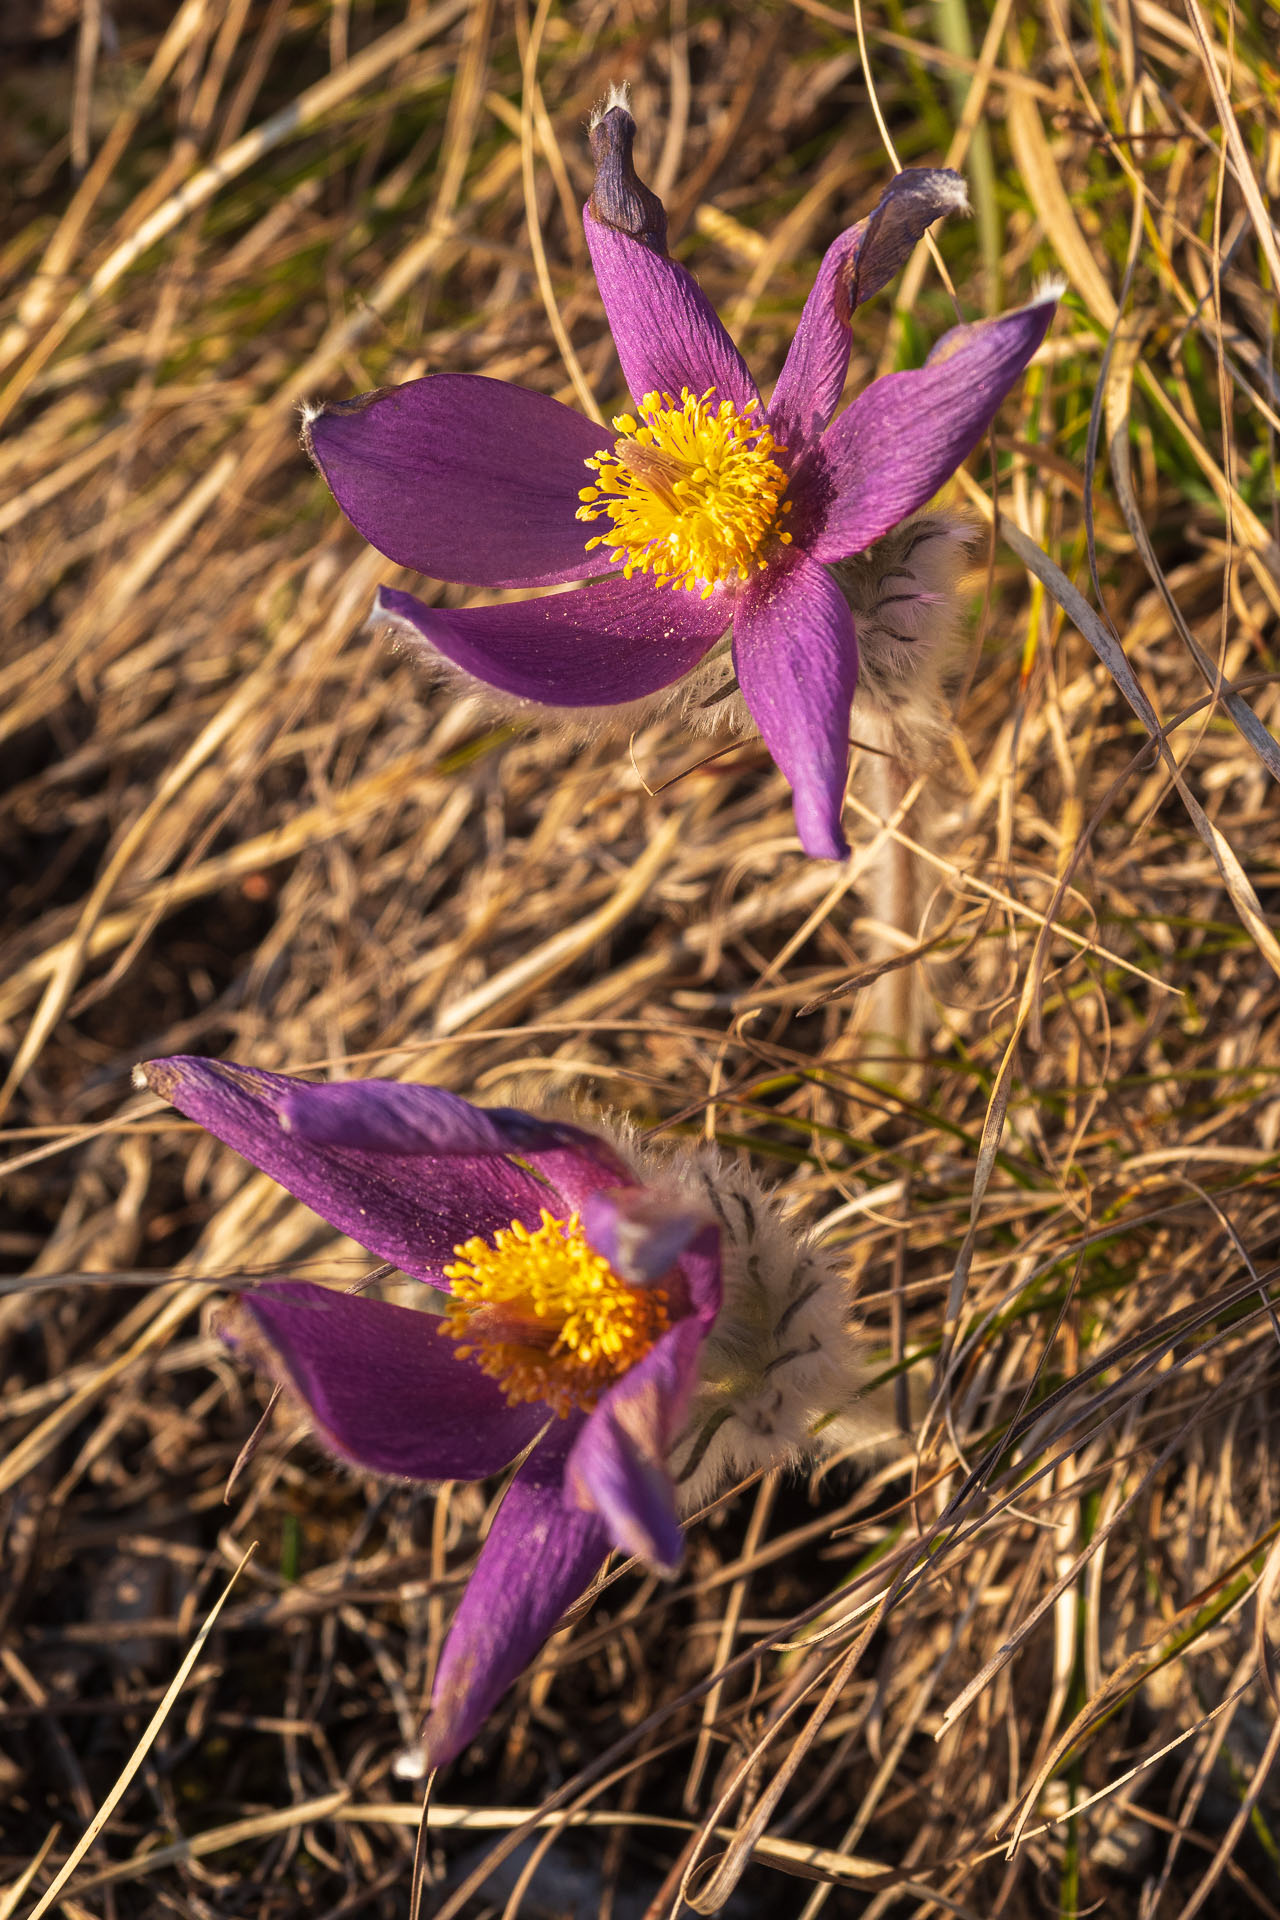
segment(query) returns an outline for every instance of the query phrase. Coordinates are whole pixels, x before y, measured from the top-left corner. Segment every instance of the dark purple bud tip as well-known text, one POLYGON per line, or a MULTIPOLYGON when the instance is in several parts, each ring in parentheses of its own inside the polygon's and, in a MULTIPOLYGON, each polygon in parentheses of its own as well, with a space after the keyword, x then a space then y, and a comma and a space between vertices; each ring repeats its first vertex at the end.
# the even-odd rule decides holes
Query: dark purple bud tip
POLYGON ((138 1091, 148 1090, 165 1099, 169 1099, 173 1089, 179 1082, 180 1075, 168 1060, 156 1060, 138 1063, 132 1070, 132 1083, 138 1091))
POLYGON ((612 104, 593 122, 588 136, 597 174, 587 208, 592 218, 642 243, 661 256, 666 254, 667 220, 661 201, 636 175, 632 154, 636 125, 629 112, 621 104, 612 104))

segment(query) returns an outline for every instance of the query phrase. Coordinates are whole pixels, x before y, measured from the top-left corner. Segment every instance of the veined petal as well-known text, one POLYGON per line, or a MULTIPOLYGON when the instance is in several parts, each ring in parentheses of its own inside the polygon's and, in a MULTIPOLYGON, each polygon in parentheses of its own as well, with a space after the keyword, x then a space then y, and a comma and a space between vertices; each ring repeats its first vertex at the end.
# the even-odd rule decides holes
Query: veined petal
POLYGON ((840 399, 849 367, 851 312, 885 285, 904 264, 928 227, 948 213, 968 210, 967 192, 962 176, 949 169, 910 168, 896 175, 873 212, 839 236, 826 252, 795 333, 768 410, 776 439, 790 450, 793 471, 809 444, 826 428, 840 399))
POLYGON ((741 412, 758 391, 738 350, 691 274, 665 252, 666 225, 660 202, 637 178, 630 158, 636 125, 624 108, 615 105, 596 122, 589 136, 597 170, 592 196, 584 210, 584 226, 592 262, 628 389, 638 403, 651 391, 669 393, 677 403, 684 386, 698 395, 711 386, 741 412))
POLYGON ((564 1503, 564 1459, 578 1432, 579 1420, 558 1421, 513 1478, 461 1599, 442 1652, 423 1735, 431 1767, 443 1766, 463 1750, 501 1697, 553 1631, 566 1608, 585 1591, 609 1549, 608 1536, 600 1518, 564 1503))
POLYGON ((608 1393, 588 1418, 569 1455, 565 1479, 567 1497, 602 1517, 616 1546, 662 1572, 673 1572, 681 1560, 683 1544, 676 1513, 675 1494, 665 1461, 687 1411, 697 1377, 698 1355, 707 1330, 697 1316, 676 1323, 608 1393))
POLYGON ((323 408, 306 422, 306 444, 345 514, 372 545, 397 563, 440 579, 496 588, 542 585, 581 579, 600 569, 586 552, 581 524, 575 517, 586 459, 603 445, 602 430, 551 397, 479 375, 439 374, 323 408))
POLYGON ((723 589, 704 601, 690 593, 657 586, 649 576, 624 577, 618 573, 573 592, 488 608, 449 609, 430 607, 405 592, 381 589, 377 609, 428 642, 435 650, 478 679, 509 694, 549 705, 580 707, 623 703, 656 692, 690 671, 723 633, 730 618, 723 589))
POLYGON ((986 321, 953 329, 938 343, 924 367, 887 376, 870 385, 831 426, 811 454, 800 483, 807 491, 827 493, 819 530, 807 543, 816 559, 836 562, 864 549, 929 500, 978 444, 998 409, 1045 337, 1056 305, 1057 293, 1049 293, 1026 307, 986 321))
POLYGON ((584 228, 597 282, 628 390, 638 403, 651 391, 670 394, 677 404, 684 387, 697 394, 714 387, 717 400, 729 399, 740 413, 759 393, 743 359, 704 293, 684 265, 593 219, 588 208, 584 215, 584 228))
POLYGON ((646 1284, 659 1280, 709 1224, 708 1212, 660 1191, 636 1185, 620 1188, 602 1189, 592 1194, 582 1207, 582 1228, 591 1246, 607 1260, 613 1271, 628 1281, 646 1284))
POLYGON ((792 786, 797 828, 804 850, 813 857, 839 859, 848 851, 840 822, 848 767, 849 714, 857 679, 857 650, 851 612, 833 577, 803 554, 788 566, 771 568, 743 598, 735 621, 734 656, 741 692, 772 756, 792 786))
POLYGON ((307 1083, 234 1063, 179 1056, 147 1063, 139 1070, 147 1086, 274 1179, 331 1224, 409 1274, 447 1288, 441 1272, 459 1242, 477 1234, 486 1236, 518 1219, 536 1228, 547 1192, 529 1173, 496 1156, 408 1154, 403 1157, 341 1145, 315 1145, 282 1126, 282 1110, 307 1083))
POLYGON ((525 1158, 555 1150, 578 1150, 591 1153, 605 1144, 589 1131, 568 1122, 545 1119, 512 1107, 482 1108, 443 1088, 377 1079, 335 1083, 295 1082, 281 1103, 280 1122, 286 1131, 317 1145, 343 1146, 396 1155, 519 1155, 525 1158))
POLYGON ((219 1329, 229 1344, 263 1367, 273 1379, 292 1388, 310 1410, 318 1442, 362 1470, 418 1481, 483 1478, 502 1469, 528 1445, 550 1416, 546 1408, 535 1404, 508 1405, 502 1388, 459 1354, 457 1343, 441 1331, 443 1322, 435 1315, 301 1282, 269 1283, 243 1295, 219 1329))
POLYGON ((600 1187, 632 1182, 635 1175, 606 1139, 569 1122, 543 1119, 515 1108, 481 1108, 444 1089, 413 1083, 372 1080, 340 1083, 296 1083, 281 1104, 280 1123, 290 1134, 311 1144, 403 1156, 514 1155, 532 1165, 552 1186, 568 1209, 576 1209, 600 1187))

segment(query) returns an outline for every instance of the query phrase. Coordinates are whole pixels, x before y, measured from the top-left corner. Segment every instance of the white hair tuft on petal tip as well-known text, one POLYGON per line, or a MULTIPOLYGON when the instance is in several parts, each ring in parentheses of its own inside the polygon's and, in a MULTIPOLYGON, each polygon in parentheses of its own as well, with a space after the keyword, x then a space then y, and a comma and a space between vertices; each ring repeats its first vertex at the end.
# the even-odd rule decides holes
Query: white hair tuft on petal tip
POLYGON ((590 130, 594 130, 609 112, 619 107, 630 114, 630 83, 612 83, 605 99, 592 110, 588 125, 590 130))
POLYGON ((951 190, 951 205, 944 210, 967 216, 972 215, 972 205, 967 183, 962 176, 957 175, 955 183, 951 190))
POLYGON ((1067 278, 1060 273, 1049 273, 1040 277, 1035 286, 1030 304, 1034 306, 1058 301, 1067 293, 1069 284, 1067 278))

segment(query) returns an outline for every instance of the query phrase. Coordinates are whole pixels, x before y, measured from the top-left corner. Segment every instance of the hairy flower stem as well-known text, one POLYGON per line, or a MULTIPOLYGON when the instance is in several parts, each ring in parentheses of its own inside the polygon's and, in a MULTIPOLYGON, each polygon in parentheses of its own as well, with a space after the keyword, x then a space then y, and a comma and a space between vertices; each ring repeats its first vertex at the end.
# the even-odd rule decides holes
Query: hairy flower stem
MULTIPOLYGON (((864 915, 885 931, 872 935, 862 951, 867 964, 897 959, 919 940, 927 899, 927 875, 902 836, 927 845, 935 835, 937 811, 928 775, 951 724, 947 684, 959 621, 959 580, 965 566, 971 529, 955 515, 934 509, 904 522, 872 547, 832 568, 853 616, 860 649, 861 671, 852 715, 854 736, 865 749, 855 775, 855 792, 873 821, 870 830, 878 844, 859 874, 864 915)), ((889 969, 867 989, 863 1034, 886 1040, 895 1056, 917 1056, 925 1039, 929 998, 919 962, 889 969)))
MULTIPOLYGON (((867 808, 887 824, 877 852, 862 871, 861 890, 867 916, 886 931, 870 935, 865 951, 868 963, 896 959, 917 939, 922 905, 918 856, 903 844, 899 831, 911 831, 924 808, 903 805, 920 781, 920 770, 908 766, 889 749, 865 754, 857 781, 867 808)), ((887 1039, 892 1052, 908 1057, 917 1054, 924 1039, 926 996, 918 964, 895 967, 881 975, 868 990, 866 1004, 866 1033, 887 1039)))

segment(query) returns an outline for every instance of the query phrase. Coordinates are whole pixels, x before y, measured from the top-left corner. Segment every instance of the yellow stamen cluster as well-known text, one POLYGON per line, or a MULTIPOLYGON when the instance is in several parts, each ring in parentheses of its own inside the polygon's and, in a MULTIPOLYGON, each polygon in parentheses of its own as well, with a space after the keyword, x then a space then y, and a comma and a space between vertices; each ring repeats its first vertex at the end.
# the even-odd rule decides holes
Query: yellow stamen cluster
POLYGON ((590 1410, 603 1392, 647 1353, 669 1324, 666 1294, 659 1288, 629 1286, 587 1242, 575 1213, 565 1222, 542 1210, 540 1227, 532 1231, 520 1222, 496 1232, 492 1246, 478 1236, 455 1248, 459 1261, 443 1270, 454 1285, 444 1331, 460 1342, 459 1355, 473 1357, 485 1373, 503 1385, 509 1404, 541 1400, 562 1418, 575 1408, 590 1410))
MULTIPOLYGON (((788 477, 772 456, 780 451, 767 425, 753 418, 759 403, 753 399, 740 413, 728 399, 715 404, 713 387, 699 397, 684 387, 678 402, 668 393, 649 392, 639 407, 640 420, 624 413, 611 423, 621 438, 584 463, 598 475, 598 483, 580 489, 579 520, 610 519, 611 531, 588 540, 587 551, 606 546, 628 579, 638 570, 656 575, 657 584, 699 592, 704 599, 723 581, 745 580, 768 563, 758 551, 776 520, 793 505, 783 499, 788 477)), ((791 544, 790 533, 776 535, 781 545, 791 544)))

